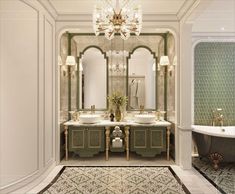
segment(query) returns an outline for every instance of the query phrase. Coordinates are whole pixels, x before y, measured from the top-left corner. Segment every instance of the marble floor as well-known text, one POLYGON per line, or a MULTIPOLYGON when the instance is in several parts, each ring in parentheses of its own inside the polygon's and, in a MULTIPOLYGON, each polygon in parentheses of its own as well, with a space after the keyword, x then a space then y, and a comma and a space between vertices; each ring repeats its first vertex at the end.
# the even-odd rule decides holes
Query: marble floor
POLYGON ((33 194, 39 193, 43 189, 52 181, 64 166, 170 166, 183 184, 184 184, 191 194, 219 194, 220 192, 205 178, 195 169, 193 168, 189 170, 184 170, 179 166, 175 164, 173 160, 167 161, 165 155, 160 156, 155 158, 143 158, 133 154, 130 155, 130 159, 128 162, 125 158, 125 154, 119 154, 115 153, 110 156, 109 161, 105 161, 105 155, 101 154, 92 158, 81 158, 74 156, 70 157, 68 161, 62 160, 60 165, 56 166, 48 176, 48 177, 44 179, 41 183, 29 191, 28 193, 33 194))
POLYGON ((220 168, 218 170, 214 170, 212 166, 210 161, 206 158, 199 159, 198 157, 194 157, 193 160, 193 166, 205 177, 216 187, 224 194, 235 194, 235 163, 224 163, 220 164, 220 168))

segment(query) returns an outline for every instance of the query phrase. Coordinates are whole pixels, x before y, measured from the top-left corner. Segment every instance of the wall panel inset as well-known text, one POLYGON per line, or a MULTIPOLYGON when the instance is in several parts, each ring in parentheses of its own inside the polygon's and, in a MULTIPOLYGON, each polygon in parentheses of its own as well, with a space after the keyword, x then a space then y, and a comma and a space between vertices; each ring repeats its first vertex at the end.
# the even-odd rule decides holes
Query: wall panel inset
POLYGON ((50 161, 52 159, 53 155, 53 27, 51 23, 47 20, 45 18, 44 22, 45 26, 44 32, 45 38, 44 47, 45 45, 45 55, 44 68, 45 72, 44 91, 44 98, 45 102, 44 107, 44 138, 45 142, 44 147, 44 165, 50 161))
POLYGON ((0 165, 1 177, 0 186, 2 187, 11 183, 19 180, 30 175, 38 170, 38 129, 38 102, 39 98, 38 89, 38 52, 38 34, 39 27, 38 25, 39 13, 34 9, 22 1, 13 0, 9 1, 0 1, 0 6, 2 11, 0 11, 0 26, 1 34, 0 38, 1 46, 0 54, 1 64, 1 73, 0 77, 1 81, 0 89, 1 97, 1 110, 0 114, 1 120, 1 144, 1 161, 0 165))

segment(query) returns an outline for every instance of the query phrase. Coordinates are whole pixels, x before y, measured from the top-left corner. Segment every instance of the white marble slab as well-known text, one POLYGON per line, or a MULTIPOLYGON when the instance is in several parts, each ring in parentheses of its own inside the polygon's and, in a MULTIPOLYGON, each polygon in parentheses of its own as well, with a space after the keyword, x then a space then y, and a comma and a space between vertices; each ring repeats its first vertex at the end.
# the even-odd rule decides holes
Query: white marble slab
POLYGON ((97 127, 106 126, 143 126, 156 127, 158 126, 163 127, 167 127, 171 125, 171 123, 167 121, 156 121, 152 123, 148 124, 143 124, 137 123, 133 121, 117 122, 112 122, 108 120, 101 120, 100 122, 92 124, 85 124, 78 121, 74 121, 70 120, 70 121, 64 123, 64 125, 69 126, 93 126, 97 127))

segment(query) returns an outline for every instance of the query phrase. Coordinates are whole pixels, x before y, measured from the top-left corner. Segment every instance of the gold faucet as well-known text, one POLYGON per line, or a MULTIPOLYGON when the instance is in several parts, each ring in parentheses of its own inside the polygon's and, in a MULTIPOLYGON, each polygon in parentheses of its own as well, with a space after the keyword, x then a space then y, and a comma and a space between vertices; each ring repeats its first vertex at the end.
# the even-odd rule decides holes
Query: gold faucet
POLYGON ((159 110, 157 110, 155 114, 156 116, 156 120, 159 121, 160 121, 160 118, 161 114, 159 110))
POLYGON ((94 114, 95 112, 95 105, 92 105, 91 108, 91 114, 94 114))
POLYGON ((212 126, 215 126, 217 122, 218 123, 219 123, 220 126, 223 126, 223 123, 224 117, 222 113, 222 109, 221 108, 217 108, 217 109, 212 111, 213 113, 212 126))
POLYGON ((144 105, 140 105, 140 114, 143 114, 144 112, 144 105))

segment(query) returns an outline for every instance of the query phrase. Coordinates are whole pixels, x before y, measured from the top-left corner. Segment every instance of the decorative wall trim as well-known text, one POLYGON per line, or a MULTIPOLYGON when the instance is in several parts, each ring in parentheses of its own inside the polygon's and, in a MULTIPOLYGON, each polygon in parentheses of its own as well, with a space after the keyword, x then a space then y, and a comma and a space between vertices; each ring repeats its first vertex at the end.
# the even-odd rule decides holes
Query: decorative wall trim
MULTIPOLYGON (((43 23, 43 43, 44 53, 43 60, 44 58, 43 65, 44 63, 43 68, 43 88, 44 93, 43 96, 43 110, 44 114, 43 123, 43 163, 44 167, 53 159, 49 159, 49 161, 46 161, 45 158, 46 151, 45 144, 46 135, 45 132, 45 125, 46 117, 45 119, 46 111, 45 103, 46 101, 46 89, 45 91, 46 85, 46 63, 45 58, 46 54, 45 52, 46 44, 45 40, 46 34, 46 26, 45 28, 46 21, 51 27, 51 32, 52 32, 51 36, 51 40, 52 54, 53 52, 53 26, 51 22, 44 16, 43 23)), ((52 123, 51 129, 52 135, 51 133, 52 137, 51 141, 52 145, 52 154, 51 158, 53 158, 53 151, 54 147, 53 142, 54 142, 53 139, 54 138, 53 133, 54 130, 53 125, 53 120, 51 121, 52 123)), ((51 78, 52 76, 52 82, 54 82, 53 77, 53 60, 54 56, 52 56, 51 60, 52 73, 51 78)), ((52 99, 51 106, 52 114, 52 118, 54 118, 53 110, 53 101, 52 99)), ((53 91, 52 94, 51 98, 53 99, 53 91)))
POLYGON ((195 38, 200 38, 198 37, 210 39, 210 38, 214 39, 212 38, 222 38, 226 39, 226 38, 230 37, 234 38, 235 36, 235 32, 192 32, 192 37, 195 38))
POLYGON ((193 128, 192 130, 192 127, 190 128, 182 126, 177 126, 177 127, 180 131, 187 132, 192 132, 193 128))
POLYGON ((42 156, 43 160, 43 167, 45 167, 45 14, 43 17, 43 158, 42 156))

